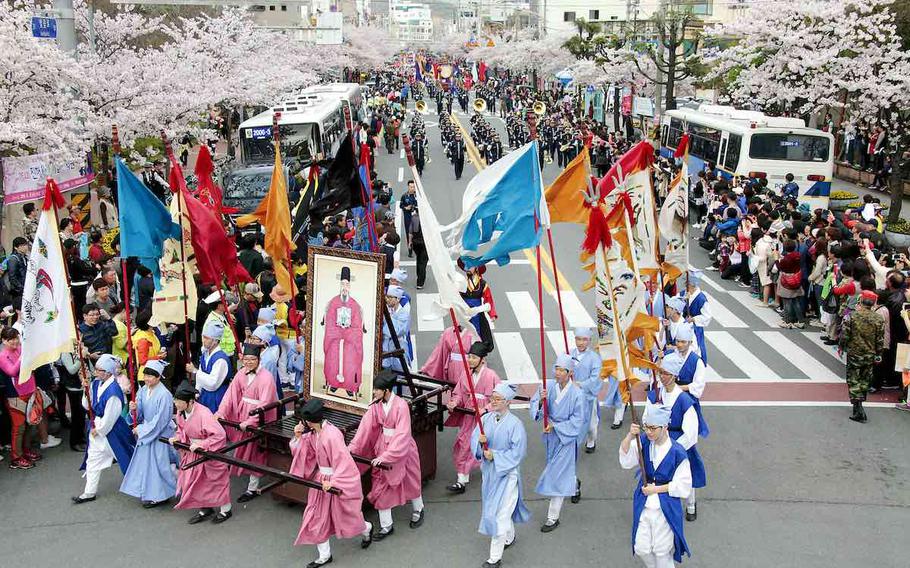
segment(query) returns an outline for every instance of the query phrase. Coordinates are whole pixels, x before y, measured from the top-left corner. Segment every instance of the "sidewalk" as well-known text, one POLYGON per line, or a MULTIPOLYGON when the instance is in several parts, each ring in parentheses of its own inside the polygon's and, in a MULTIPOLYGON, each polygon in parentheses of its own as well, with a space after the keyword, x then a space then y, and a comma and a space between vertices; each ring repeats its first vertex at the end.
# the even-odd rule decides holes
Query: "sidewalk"
MULTIPOLYGON (((890 204, 891 200, 891 195, 883 191, 869 189, 867 185, 862 185, 843 179, 835 177, 832 182, 832 192, 839 190, 850 191, 861 196, 869 194, 880 198, 883 204, 890 204)), ((901 217, 906 219, 910 218, 910 197, 904 195, 901 212, 901 217)))

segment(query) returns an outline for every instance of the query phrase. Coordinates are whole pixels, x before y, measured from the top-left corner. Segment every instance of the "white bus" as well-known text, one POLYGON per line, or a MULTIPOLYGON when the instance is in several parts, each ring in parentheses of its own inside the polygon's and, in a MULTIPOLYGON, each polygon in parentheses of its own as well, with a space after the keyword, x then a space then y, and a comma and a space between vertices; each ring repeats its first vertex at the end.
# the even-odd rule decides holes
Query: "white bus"
POLYGON ((803 119, 767 116, 760 112, 739 110, 726 106, 701 104, 694 108, 682 108, 665 112, 661 119, 660 139, 661 155, 671 158, 683 133, 688 131, 690 139, 688 168, 692 176, 709 163, 726 178, 766 178, 770 188, 778 188, 786 184, 785 177, 790 172, 799 187, 799 201, 809 204, 810 208, 827 208, 833 174, 834 139, 830 133, 806 127, 803 119))
MULTIPOLYGON (((315 96, 328 99, 337 98, 341 100, 343 107, 349 111, 353 123, 366 121, 367 117, 366 101, 363 96, 360 85, 356 83, 329 83, 327 84, 315 85, 302 90, 301 95, 306 96, 315 96)), ((352 124, 347 124, 348 128, 352 128, 352 124)))

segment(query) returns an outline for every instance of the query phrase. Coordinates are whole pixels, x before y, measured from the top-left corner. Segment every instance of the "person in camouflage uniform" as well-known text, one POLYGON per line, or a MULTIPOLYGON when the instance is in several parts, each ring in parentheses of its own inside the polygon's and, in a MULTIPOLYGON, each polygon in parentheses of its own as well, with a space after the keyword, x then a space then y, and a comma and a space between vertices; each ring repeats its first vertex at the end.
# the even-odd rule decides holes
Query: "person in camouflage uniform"
POLYGON ((857 422, 865 423, 868 419, 862 406, 873 378, 873 365, 880 360, 884 345, 884 318, 879 314, 872 311, 877 301, 877 293, 868 290, 862 292, 858 308, 844 321, 839 345, 846 353, 846 378, 850 400, 853 406, 853 413, 850 419, 857 422))

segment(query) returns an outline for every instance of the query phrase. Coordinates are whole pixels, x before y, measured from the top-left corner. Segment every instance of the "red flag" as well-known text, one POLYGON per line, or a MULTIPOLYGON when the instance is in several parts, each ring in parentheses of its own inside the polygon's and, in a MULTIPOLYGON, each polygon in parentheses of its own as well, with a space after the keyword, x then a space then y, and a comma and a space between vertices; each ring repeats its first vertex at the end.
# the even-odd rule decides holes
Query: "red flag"
POLYGON ((478 67, 478 77, 481 82, 486 82, 486 74, 487 66, 485 62, 481 60, 478 67))
POLYGON ((197 196, 202 203, 211 206, 217 217, 219 217, 224 213, 237 213, 236 208, 223 208, 223 196, 221 188, 215 184, 212 175, 214 171, 214 166, 210 152, 207 146, 203 143, 200 147, 195 166, 194 172, 197 178, 198 182, 197 196))
POLYGON ((689 137, 688 133, 684 133, 681 137, 677 148, 674 154, 674 158, 681 158, 685 156, 688 151, 689 137))
POLYGON ((189 219, 191 227, 191 242, 202 283, 220 285, 222 278, 226 279, 229 286, 233 286, 242 282, 249 282, 253 280, 244 267, 239 262, 235 245, 228 237, 219 217, 215 215, 214 211, 192 196, 187 188, 183 174, 179 164, 171 153, 170 157, 171 167, 169 182, 171 189, 174 193, 180 192, 183 198, 185 209, 184 213, 189 219))
POLYGON ((46 211, 49 210, 53 206, 59 209, 63 208, 65 205, 65 201, 57 184, 53 178, 49 177, 46 179, 45 194, 42 209, 46 211))

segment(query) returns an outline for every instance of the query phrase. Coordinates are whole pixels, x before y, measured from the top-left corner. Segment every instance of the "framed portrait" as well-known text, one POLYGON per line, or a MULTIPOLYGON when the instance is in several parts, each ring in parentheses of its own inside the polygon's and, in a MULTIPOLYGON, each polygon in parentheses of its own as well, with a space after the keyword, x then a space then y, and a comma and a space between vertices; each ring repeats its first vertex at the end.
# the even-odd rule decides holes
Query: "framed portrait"
POLYGON ((303 390, 307 398, 314 397, 322 399, 328 407, 361 415, 365 413, 372 398, 373 379, 380 368, 385 255, 334 248, 311 246, 308 250, 308 273, 306 335, 308 342, 303 390))

